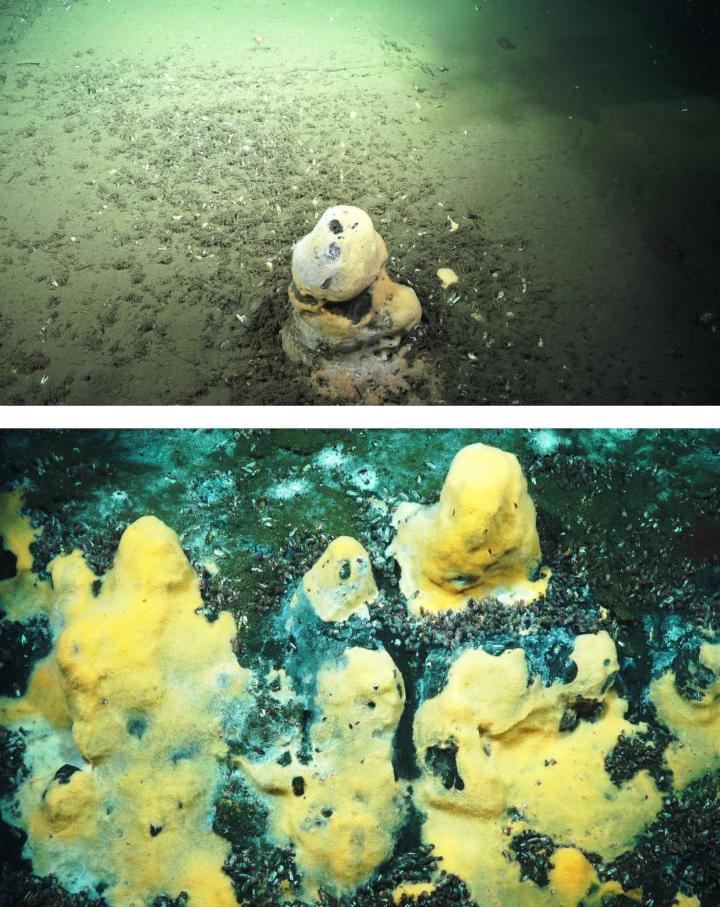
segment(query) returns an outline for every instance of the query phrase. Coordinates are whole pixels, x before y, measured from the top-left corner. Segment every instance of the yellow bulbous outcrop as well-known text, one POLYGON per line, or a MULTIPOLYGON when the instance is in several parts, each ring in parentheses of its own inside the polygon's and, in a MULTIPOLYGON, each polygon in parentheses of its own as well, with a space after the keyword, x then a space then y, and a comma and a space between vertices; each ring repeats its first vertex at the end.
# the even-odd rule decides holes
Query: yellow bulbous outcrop
POLYGON ((578 849, 612 859, 632 845, 634 838, 657 812, 662 801, 651 777, 644 770, 617 788, 605 771, 605 758, 622 733, 631 736, 645 728, 625 721, 626 704, 610 686, 618 665, 614 643, 606 632, 577 637, 572 656, 578 671, 573 682, 544 685, 538 676, 530 680, 524 650, 513 648, 496 657, 476 648, 463 651, 452 665, 444 690, 421 704, 414 720, 414 742, 424 772, 415 785, 415 803, 425 814, 423 841, 433 844, 444 869, 464 879, 476 901, 493 907, 555 907, 571 903, 573 894, 583 886, 581 854, 559 856, 558 885, 568 895, 562 899, 520 877, 518 866, 505 858, 508 836, 529 829, 558 841, 573 841, 578 849), (561 731, 563 716, 577 701, 596 701, 599 715, 593 722, 579 721, 570 729, 561 731), (437 771, 437 754, 453 760, 453 774, 444 778, 437 771), (518 814, 513 820, 508 817, 513 808, 518 814))
POLYGON ((341 205, 327 209, 311 232, 295 244, 292 257, 292 282, 289 288, 291 314, 282 331, 283 347, 293 361, 318 364, 320 360, 337 358, 361 349, 396 349, 403 336, 419 322, 422 314, 419 300, 411 287, 391 281, 385 269, 388 253, 384 241, 376 231, 368 214, 357 207, 341 205))
POLYGON ((28 835, 27 847, 37 874, 54 873, 69 890, 103 882, 105 899, 114 907, 149 905, 160 895, 188 892, 191 907, 231 907, 236 903, 230 879, 221 871, 230 845, 211 831, 210 819, 226 748, 222 727, 223 715, 246 708, 249 673, 238 665, 231 646, 236 630, 232 615, 223 612, 212 624, 196 611, 203 606, 198 581, 175 533, 154 517, 142 517, 123 533, 114 566, 100 584, 78 551, 52 561, 51 621, 57 640, 53 652, 35 667, 26 696, 16 700, 0 700, 0 719, 11 726, 23 725, 31 774, 16 794, 21 823, 28 835))
POLYGON ((670 743, 665 754, 666 761, 673 772, 676 786, 682 788, 702 774, 720 768, 720 659, 720 643, 706 642, 700 646, 699 662, 714 673, 716 679, 704 689, 699 699, 684 698, 678 691, 674 672, 668 672, 653 682, 650 689, 650 695, 657 708, 658 718, 669 727, 677 739, 670 743))
POLYGON ((422 311, 419 299, 410 285, 393 281, 385 269, 389 252, 367 213, 355 206, 339 205, 326 210, 310 233, 295 243, 292 258, 292 281, 288 289, 290 313, 281 331, 283 349, 290 360, 311 367, 309 382, 313 390, 330 400, 342 400, 382 402, 385 396, 411 389, 407 381, 418 365, 407 360, 405 338, 420 323, 422 311))
POLYGON ((549 570, 534 582, 528 577, 539 567, 541 556, 534 505, 518 460, 514 455, 483 444, 475 444, 464 448, 454 458, 442 489, 439 501, 434 505, 401 504, 394 516, 396 535, 388 550, 397 559, 402 571, 400 587, 414 612, 462 608, 471 597, 478 598, 492 595, 508 602, 533 600, 546 592, 549 570))
POLYGON ((401 798, 404 788, 395 778, 392 762, 393 740, 405 702, 404 680, 389 654, 353 646, 345 650, 341 662, 323 667, 317 678, 316 709, 318 716, 311 728, 312 761, 305 765, 293 757, 291 763, 281 767, 274 761, 254 762, 242 757, 236 761, 269 805, 273 840, 279 846, 294 845, 297 863, 304 876, 304 895, 313 898, 321 885, 338 894, 350 892, 390 855, 402 814, 401 798))

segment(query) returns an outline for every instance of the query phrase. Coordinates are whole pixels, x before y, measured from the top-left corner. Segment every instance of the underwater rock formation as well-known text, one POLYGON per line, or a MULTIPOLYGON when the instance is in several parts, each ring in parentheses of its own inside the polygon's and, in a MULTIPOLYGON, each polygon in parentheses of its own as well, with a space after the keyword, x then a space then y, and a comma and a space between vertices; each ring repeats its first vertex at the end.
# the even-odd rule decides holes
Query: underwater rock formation
POLYGON ((304 894, 314 898, 321 886, 339 894, 350 892, 390 855, 401 819, 403 786, 395 779, 392 762, 393 740, 405 703, 404 679, 386 651, 352 647, 345 650, 338 664, 329 664, 318 673, 315 706, 316 717, 310 732, 312 758, 304 765, 294 759, 282 766, 275 761, 254 762, 240 756, 236 762, 270 803, 272 834, 279 845, 291 844, 295 847, 297 863, 304 875, 304 894))
POLYGON ((400 587, 413 612, 462 608, 470 598, 493 596, 509 603, 535 599, 546 591, 549 574, 546 570, 536 581, 528 578, 539 566, 541 554, 536 525, 535 508, 519 463, 514 455, 483 444, 464 447, 454 458, 442 489, 439 501, 435 505, 400 504, 393 518, 397 533, 388 551, 398 561, 402 572, 400 587))
POLYGON ((392 281, 385 270, 388 254, 384 241, 376 231, 368 214, 353 206, 336 206, 326 210, 312 231, 295 244, 292 257, 292 281, 289 288, 291 313, 281 331, 283 347, 290 360, 310 367, 319 375, 318 384, 333 385, 341 397, 351 385, 360 394, 367 385, 399 382, 407 367, 400 347, 403 339, 419 322, 422 314, 419 300, 412 288, 392 281))
POLYGON ((41 582, 37 574, 32 571, 34 560, 31 550, 31 544, 42 534, 41 530, 32 527, 30 519, 22 513, 23 489, 21 487, 0 496, 0 534, 3 540, 3 549, 15 559, 16 574, 10 579, 0 582, 0 587, 3 591, 2 607, 8 620, 23 621, 36 615, 49 613, 52 591, 49 584, 41 582))
MULTIPOLYGON (((230 644, 237 631, 232 616, 223 612, 213 624, 195 611, 203 606, 198 581, 174 533, 154 517, 143 517, 124 531, 113 567, 102 580, 92 573, 79 550, 51 562, 52 591, 37 600, 37 610, 46 609, 57 641, 51 654, 35 667, 26 696, 16 700, 0 700, 0 720, 11 727, 22 727, 26 746, 25 762, 31 774, 17 792, 17 820, 28 836, 26 850, 38 874, 54 873, 68 890, 99 890, 113 907, 149 904, 159 895, 187 892, 196 907, 227 907, 237 904, 229 878, 221 871, 230 845, 212 832, 209 822, 226 748, 222 728, 224 714, 245 710, 248 673, 238 665, 230 644)), ((16 577, 1 584, 3 609, 16 593, 16 577)))
MULTIPOLYGON (((716 903, 717 882, 704 854, 717 851, 717 771, 720 767, 720 645, 709 627, 685 627, 676 616, 646 625, 653 658, 639 666, 605 593, 602 607, 591 590, 593 571, 580 569, 544 541, 556 579, 530 579, 541 560, 534 507, 517 460, 504 452, 474 444, 456 455, 437 504, 401 507, 390 552, 389 491, 373 477, 370 518, 353 526, 366 545, 344 535, 329 543, 325 527, 272 553, 243 530, 243 578, 231 568, 232 546, 193 515, 183 537, 200 564, 208 546, 218 549, 213 578, 200 584, 174 533, 153 517, 142 518, 125 530, 112 569, 90 568, 93 548, 56 557, 43 574, 49 553, 73 548, 48 520, 43 537, 23 512, 21 491, 0 497, 0 531, 14 576, 0 582, 0 605, 17 636, 51 625, 24 696, 26 671, 13 698, 0 700, 0 719, 13 730, 0 733, 0 743, 16 739, 0 804, 4 820, 29 834, 25 852, 38 876, 54 874, 73 895, 64 904, 102 895, 111 907, 156 907, 172 900, 192 906, 424 903, 524 907, 593 907, 637 903, 700 905, 716 903), (210 591, 242 588, 258 608, 210 591), (233 607, 243 636, 223 607, 233 607)), ((313 502, 312 519, 322 522, 323 510, 313 502)))
POLYGON ((658 716, 677 737, 666 752, 665 758, 674 775, 676 787, 682 788, 702 774, 713 769, 720 769, 720 644, 707 642, 701 645, 699 653, 699 664, 705 667, 715 679, 704 688, 696 692, 696 698, 690 699, 681 696, 677 690, 675 673, 670 672, 655 680, 651 686, 650 695, 656 706, 658 716))
POLYGON ((293 290, 300 296, 312 296, 316 301, 341 302, 353 299, 369 287, 387 260, 387 250, 383 239, 375 230, 369 215, 361 209, 353 206, 336 206, 327 209, 311 232, 295 243, 292 258, 293 290))
POLYGON ((31 570, 33 563, 33 557, 29 547, 41 532, 33 528, 29 518, 22 514, 23 491, 20 487, 0 496, 0 535, 2 535, 4 549, 16 558, 16 569, 19 573, 31 570))
POLYGON ((576 905, 597 879, 587 866, 582 874, 578 873, 586 858, 561 856, 555 866, 556 888, 564 889, 556 899, 554 889, 539 888, 531 881, 520 881, 517 868, 504 857, 509 836, 529 830, 610 860, 632 845, 633 839, 659 810, 662 801, 651 777, 644 770, 620 787, 612 785, 603 762, 622 732, 630 736, 644 728, 624 720, 627 704, 611 688, 618 664, 614 643, 606 632, 577 637, 571 659, 578 673, 572 681, 545 686, 538 677, 530 679, 523 649, 510 649, 496 657, 476 648, 464 651, 452 665, 444 691, 420 705, 414 721, 414 740, 424 771, 416 786, 416 802, 426 815, 422 836, 443 859, 443 868, 465 879, 475 900, 485 905, 576 905), (594 720, 578 719, 585 710, 594 720), (587 889, 578 882, 578 877, 587 879, 587 889))
POLYGON ((320 619, 327 622, 337 622, 346 620, 353 614, 368 618, 368 606, 377 599, 379 593, 374 579, 368 554, 360 543, 349 537, 339 537, 330 543, 323 554, 303 578, 300 588, 295 594, 293 602, 296 607, 300 602, 300 595, 304 596, 320 619))

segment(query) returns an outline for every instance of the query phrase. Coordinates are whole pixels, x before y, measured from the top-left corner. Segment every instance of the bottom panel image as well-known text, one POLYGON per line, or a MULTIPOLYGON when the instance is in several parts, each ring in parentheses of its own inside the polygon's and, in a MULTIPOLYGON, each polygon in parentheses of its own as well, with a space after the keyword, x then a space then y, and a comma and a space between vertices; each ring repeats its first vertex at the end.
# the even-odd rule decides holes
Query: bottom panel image
POLYGON ((232 907, 239 905, 578 907, 718 907, 720 889, 720 433, 707 431, 149 431, 6 431, 0 435, 0 904, 61 907, 232 907))

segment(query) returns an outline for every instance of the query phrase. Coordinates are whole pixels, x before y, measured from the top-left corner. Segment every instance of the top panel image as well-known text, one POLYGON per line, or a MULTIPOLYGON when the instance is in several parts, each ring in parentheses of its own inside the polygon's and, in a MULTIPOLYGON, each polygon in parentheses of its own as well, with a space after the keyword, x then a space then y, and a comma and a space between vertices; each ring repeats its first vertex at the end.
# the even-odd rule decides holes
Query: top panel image
POLYGON ((698 405, 720 403, 720 56, 720 10, 691 0, 446 0, 366 0, 362 3, 264 0, 155 0, 0 0, 0 399, 4 405, 175 404, 247 405, 342 404, 698 405))

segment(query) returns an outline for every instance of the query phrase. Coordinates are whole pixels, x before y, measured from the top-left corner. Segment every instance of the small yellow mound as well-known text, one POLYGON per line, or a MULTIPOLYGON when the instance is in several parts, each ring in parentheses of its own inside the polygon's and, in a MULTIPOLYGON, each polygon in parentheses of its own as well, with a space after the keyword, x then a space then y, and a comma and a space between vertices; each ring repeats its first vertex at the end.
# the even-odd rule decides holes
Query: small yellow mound
POLYGON ((555 893, 559 907, 576 907, 581 900, 589 891, 592 885, 598 885, 598 877, 593 867, 581 851, 571 847, 564 847, 556 851, 552 857, 553 868, 549 874, 549 884, 555 893))
POLYGON ((443 267, 438 270, 436 275, 441 282, 443 289, 446 289, 458 282, 459 279, 457 274, 450 267, 443 267))
POLYGON ((700 900, 695 896, 688 896, 678 893, 673 900, 673 907, 700 907, 700 900))
POLYGON ((359 542, 349 537, 339 537, 330 543, 323 554, 303 578, 302 587, 312 607, 322 620, 328 622, 344 621, 354 614, 368 617, 367 605, 375 601, 379 593, 373 575, 368 553, 359 542))

